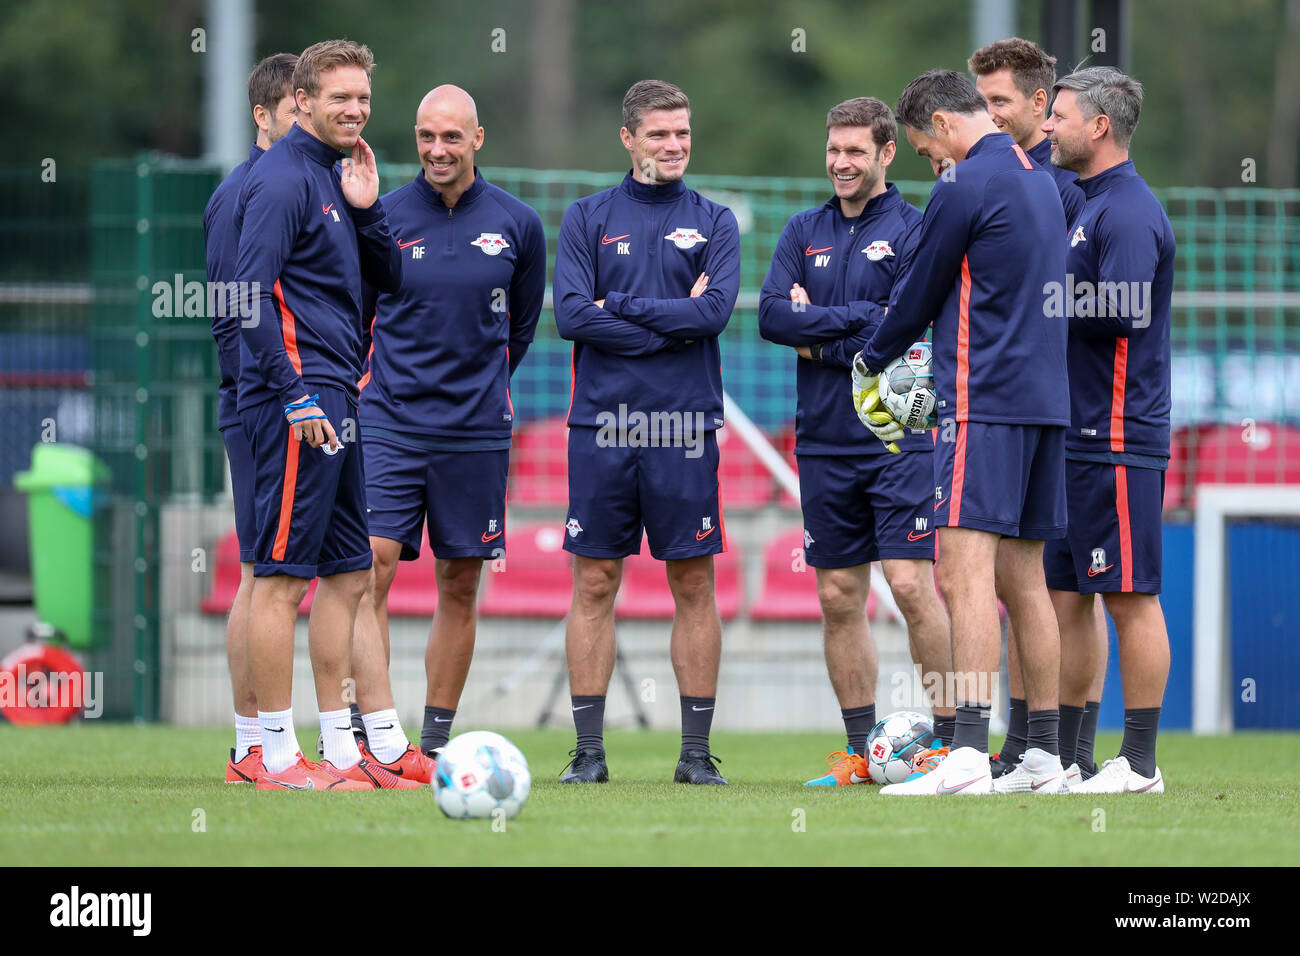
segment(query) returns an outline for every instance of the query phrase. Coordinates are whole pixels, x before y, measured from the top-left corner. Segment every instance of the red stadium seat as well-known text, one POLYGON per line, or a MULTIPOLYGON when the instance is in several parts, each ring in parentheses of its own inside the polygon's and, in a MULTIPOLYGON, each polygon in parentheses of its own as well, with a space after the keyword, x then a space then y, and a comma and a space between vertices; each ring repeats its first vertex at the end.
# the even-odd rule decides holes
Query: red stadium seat
MULTIPOLYGON (((1259 422, 1251 428, 1235 425, 1201 425, 1182 431, 1175 439, 1175 447, 1181 440, 1186 446, 1186 455, 1192 464, 1190 484, 1224 483, 1229 484, 1287 484, 1300 483, 1300 428, 1279 423, 1259 422)), ((1189 488, 1188 505, 1194 505, 1195 488, 1189 488)))
POLYGON ((723 508, 760 508, 772 501, 774 490, 773 478, 754 453, 733 430, 724 427, 715 431, 719 448, 719 465, 718 476, 723 508))
POLYGON ((510 531, 502 570, 494 570, 492 561, 485 567, 486 591, 479 605, 481 614, 488 616, 563 618, 569 612, 572 590, 572 563, 569 554, 563 551, 564 529, 557 521, 518 527, 510 531))
MULTIPOLYGON (((200 609, 204 614, 227 615, 234 603, 240 580, 239 544, 236 532, 233 528, 220 539, 212 555, 213 559, 209 571, 212 576, 212 588, 200 603, 200 609)), ((309 613, 317 582, 313 580, 299 609, 300 616, 309 613)))
POLYGON ((390 616, 407 617, 431 617, 436 609, 438 595, 435 571, 436 559, 428 543, 427 534, 419 556, 414 562, 399 562, 393 582, 388 595, 388 612, 390 616))
MULTIPOLYGON (((664 562, 655 559, 649 554, 648 545, 643 539, 641 552, 624 559, 622 580, 616 611, 619 617, 633 619, 671 619, 674 614, 674 603, 667 582, 664 562)), ((715 556, 715 595, 720 617, 724 620, 733 620, 739 613, 743 597, 742 564, 733 543, 729 543, 729 550, 715 556)))
POLYGON ((554 417, 531 422, 522 426, 513 437, 509 485, 509 504, 536 507, 566 507, 568 502, 567 457, 567 426, 565 417, 554 417))
POLYGON ((790 529, 779 534, 769 542, 764 551, 764 569, 762 591, 749 615, 756 620, 820 621, 822 617, 817 590, 815 571, 805 563, 803 531, 802 527, 790 529))

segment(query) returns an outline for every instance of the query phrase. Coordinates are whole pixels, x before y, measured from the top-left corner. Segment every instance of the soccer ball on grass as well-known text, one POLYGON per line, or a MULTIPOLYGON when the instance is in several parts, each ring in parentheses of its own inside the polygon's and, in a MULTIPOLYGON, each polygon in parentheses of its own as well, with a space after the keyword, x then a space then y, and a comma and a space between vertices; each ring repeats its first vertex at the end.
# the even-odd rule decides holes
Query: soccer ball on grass
POLYGON ((869 774, 877 784, 900 783, 912 773, 912 759, 923 750, 929 749, 936 738, 931 720, 920 713, 903 711, 891 714, 876 724, 868 736, 865 746, 869 774))
POLYGON ((502 735, 485 731, 474 731, 455 736, 438 754, 432 789, 436 803, 446 816, 454 818, 491 818, 499 809, 508 820, 517 815, 528 797, 531 786, 531 778, 527 763, 521 752, 502 735))

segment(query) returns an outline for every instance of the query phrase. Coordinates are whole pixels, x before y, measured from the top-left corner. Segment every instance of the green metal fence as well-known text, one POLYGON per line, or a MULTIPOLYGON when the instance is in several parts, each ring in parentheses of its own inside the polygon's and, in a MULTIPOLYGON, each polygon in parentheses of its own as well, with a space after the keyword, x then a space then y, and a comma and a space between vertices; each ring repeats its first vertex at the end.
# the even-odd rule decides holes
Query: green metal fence
MULTIPOLYGON (((5 381, 0 416, 11 439, 0 451, 0 489, 6 488, 42 437, 41 422, 53 415, 68 439, 88 444, 112 468, 113 484, 97 512, 97 594, 99 646, 93 666, 107 674, 109 716, 155 719, 160 714, 168 616, 196 606, 216 538, 230 526, 222 445, 215 428, 217 367, 207 316, 186 309, 186 284, 204 281, 202 209, 221 175, 209 165, 142 155, 133 161, 104 161, 46 192, 28 168, 0 167, 0 187, 7 196, 0 226, 0 373, 5 381)), ((1300 407, 1285 385, 1300 380, 1300 191, 1248 187, 1228 190, 1178 188, 1156 191, 1168 211, 1179 243, 1174 323, 1176 423, 1266 421, 1300 425, 1300 407)), ((742 232, 742 291, 738 308, 723 338, 725 387, 749 415, 773 435, 794 419, 794 360, 789 351, 759 340, 756 318, 757 295, 780 231, 791 214, 826 201, 826 180, 697 176, 689 184, 735 210, 742 232)), ((520 421, 563 413, 568 399, 569 345, 558 337, 549 308, 540 322, 536 343, 512 384, 520 421)), ((485 176, 536 208, 545 223, 552 263, 562 214, 573 200, 619 182, 623 174, 486 168, 485 176)), ((416 165, 382 168, 384 190, 395 188, 419 173, 416 165)), ((923 206, 931 183, 898 183, 906 199, 923 206)))

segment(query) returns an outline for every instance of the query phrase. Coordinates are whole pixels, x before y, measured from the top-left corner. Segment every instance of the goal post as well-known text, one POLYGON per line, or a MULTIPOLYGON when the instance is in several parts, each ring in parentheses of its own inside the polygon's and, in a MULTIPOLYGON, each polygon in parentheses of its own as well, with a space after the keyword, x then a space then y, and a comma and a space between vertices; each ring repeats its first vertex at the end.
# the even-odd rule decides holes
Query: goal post
POLYGON ((1233 703, 1235 688, 1231 680, 1231 631, 1229 609, 1230 572, 1227 547, 1227 525, 1230 518, 1282 516, 1300 518, 1300 485, 1245 485, 1208 484, 1198 486, 1195 518, 1193 664, 1193 731, 1198 734, 1221 734, 1233 731, 1233 703))

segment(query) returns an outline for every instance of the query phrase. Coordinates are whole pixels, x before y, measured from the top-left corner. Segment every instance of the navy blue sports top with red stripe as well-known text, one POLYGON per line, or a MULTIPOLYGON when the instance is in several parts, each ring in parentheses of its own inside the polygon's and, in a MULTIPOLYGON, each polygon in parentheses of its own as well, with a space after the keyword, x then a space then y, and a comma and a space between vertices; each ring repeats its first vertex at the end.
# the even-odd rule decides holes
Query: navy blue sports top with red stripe
POLYGON ((362 278, 383 291, 396 291, 401 281, 401 253, 390 234, 381 200, 364 210, 351 207, 344 198, 336 165, 342 154, 296 125, 247 173, 233 214, 240 237, 236 273, 251 318, 241 320, 241 362, 238 403, 239 411, 272 399, 288 404, 320 384, 346 390, 355 400, 360 372, 362 278), (251 297, 252 283, 257 283, 256 298, 251 297))
POLYGON ((1065 276, 1064 211, 1052 175, 1034 165, 1006 132, 983 136, 960 162, 938 179, 924 213, 913 264, 892 291, 888 312, 862 354, 868 368, 877 372, 921 337, 932 323, 938 419, 1026 425, 1068 425, 1070 404, 1066 367, 1066 318, 1051 314, 1049 294, 1061 285, 1065 276))
POLYGON ((1171 376, 1171 302, 1176 244, 1170 220, 1130 159, 1080 183, 1088 202, 1071 233, 1067 255, 1067 286, 1063 305, 1069 313, 1068 357, 1070 368, 1071 421, 1066 442, 1067 458, 1153 467, 1150 456, 1168 457, 1170 446, 1171 376))

